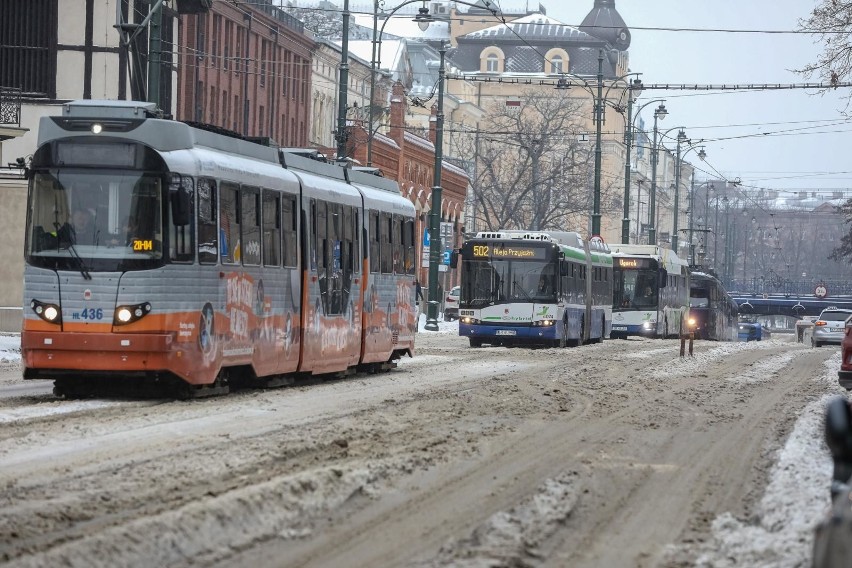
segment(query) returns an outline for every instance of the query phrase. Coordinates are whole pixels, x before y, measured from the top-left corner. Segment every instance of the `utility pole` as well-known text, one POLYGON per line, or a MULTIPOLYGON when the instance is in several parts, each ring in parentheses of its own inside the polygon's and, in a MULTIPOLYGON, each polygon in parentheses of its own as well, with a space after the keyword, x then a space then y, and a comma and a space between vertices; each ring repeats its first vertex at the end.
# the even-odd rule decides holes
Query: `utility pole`
POLYGON ((592 225, 591 231, 593 236, 600 236, 601 230, 601 215, 600 211, 601 189, 602 145, 602 132, 603 110, 604 103, 603 96, 603 69, 604 53, 600 48, 598 58, 597 89, 597 96, 595 110, 596 132, 594 182, 592 225))
POLYGON ((433 179, 430 213, 430 250, 429 255, 427 319, 424 329, 430 331, 438 331, 437 319, 439 299, 438 292, 439 263, 442 257, 442 246, 440 233, 442 189, 443 137, 444 112, 443 105, 444 101, 445 63, 446 45, 442 44, 439 50, 440 57, 438 87, 438 94, 436 118, 436 130, 433 179))
MULTIPOLYGON (((349 69, 348 60, 349 26, 350 19, 349 0, 344 0, 341 60, 338 90, 339 94, 338 99, 338 121, 336 134, 337 144, 337 163, 344 166, 346 162, 346 143, 347 139, 346 124, 348 80, 349 69)), ((369 102, 372 106, 373 101, 369 102)))
POLYGON ((148 79, 148 102, 153 102, 159 109, 161 91, 160 84, 162 65, 162 8, 163 0, 159 0, 150 7, 149 40, 148 79))

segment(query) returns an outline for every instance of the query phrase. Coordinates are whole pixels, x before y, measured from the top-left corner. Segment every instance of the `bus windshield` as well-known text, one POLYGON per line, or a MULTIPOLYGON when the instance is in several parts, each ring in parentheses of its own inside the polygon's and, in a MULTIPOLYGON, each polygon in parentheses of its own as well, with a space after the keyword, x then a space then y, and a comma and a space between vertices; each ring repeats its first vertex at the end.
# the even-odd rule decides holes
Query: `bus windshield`
POLYGON ((31 182, 27 252, 27 260, 32 264, 49 267, 108 271, 125 269, 136 261, 145 261, 143 265, 162 258, 162 176, 128 171, 87 171, 63 169, 50 172, 38 172, 31 182))
POLYGON ((659 289, 658 284, 658 273, 656 269, 636 270, 615 269, 614 276, 613 309, 630 309, 655 309, 658 304, 659 289))
POLYGON ((487 305, 512 302, 556 302, 556 291, 555 266, 552 261, 491 259, 493 260, 464 260, 463 265, 462 288, 460 308, 480 308, 487 305))

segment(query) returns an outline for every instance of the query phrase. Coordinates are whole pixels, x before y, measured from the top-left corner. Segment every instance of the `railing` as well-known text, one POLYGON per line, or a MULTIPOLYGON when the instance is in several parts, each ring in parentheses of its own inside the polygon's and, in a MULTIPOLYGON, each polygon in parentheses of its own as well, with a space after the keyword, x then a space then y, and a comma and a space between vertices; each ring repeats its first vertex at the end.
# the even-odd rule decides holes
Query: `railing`
POLYGON ((14 125, 20 127, 21 121, 21 109, 22 91, 20 88, 0 87, 0 125, 14 125))
POLYGON ((852 296, 852 283, 848 280, 792 280, 777 278, 753 278, 746 281, 741 280, 724 283, 726 288, 730 293, 738 295, 764 295, 762 294, 773 295, 781 294, 789 296, 797 296, 819 298, 816 294, 818 286, 824 287, 826 293, 825 298, 841 296, 852 296))

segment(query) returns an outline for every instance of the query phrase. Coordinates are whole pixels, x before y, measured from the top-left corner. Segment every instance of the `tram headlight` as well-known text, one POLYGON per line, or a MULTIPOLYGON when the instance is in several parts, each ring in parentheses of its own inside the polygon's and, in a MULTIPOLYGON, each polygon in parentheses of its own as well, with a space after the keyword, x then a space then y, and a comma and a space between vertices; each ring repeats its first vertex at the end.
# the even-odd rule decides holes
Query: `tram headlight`
POLYGON ((98 123, 94 123, 91 127, 91 132, 96 135, 101 133, 103 129, 103 128, 102 124, 98 123))
POLYGON ((61 324, 61 310, 59 305, 43 302, 33 299, 30 305, 35 314, 45 321, 50 323, 61 324))
POLYGON ((152 308, 151 304, 147 302, 139 304, 120 306, 116 307, 114 318, 114 325, 124 325, 138 321, 150 312, 152 308))
POLYGON ((695 327, 697 323, 696 319, 694 318, 689 318, 688 321, 688 326, 691 327, 695 327))

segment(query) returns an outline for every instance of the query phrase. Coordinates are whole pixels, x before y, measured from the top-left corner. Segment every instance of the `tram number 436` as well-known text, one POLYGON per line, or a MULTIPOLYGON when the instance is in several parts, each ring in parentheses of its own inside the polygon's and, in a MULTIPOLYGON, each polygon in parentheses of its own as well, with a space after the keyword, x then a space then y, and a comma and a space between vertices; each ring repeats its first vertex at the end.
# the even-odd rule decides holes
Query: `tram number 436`
POLYGON ((79 312, 74 312, 72 315, 72 319, 93 320, 99 320, 103 319, 103 309, 99 308, 90 308, 88 309, 84 309, 79 312))

